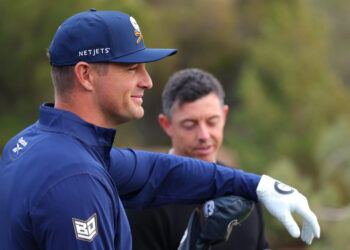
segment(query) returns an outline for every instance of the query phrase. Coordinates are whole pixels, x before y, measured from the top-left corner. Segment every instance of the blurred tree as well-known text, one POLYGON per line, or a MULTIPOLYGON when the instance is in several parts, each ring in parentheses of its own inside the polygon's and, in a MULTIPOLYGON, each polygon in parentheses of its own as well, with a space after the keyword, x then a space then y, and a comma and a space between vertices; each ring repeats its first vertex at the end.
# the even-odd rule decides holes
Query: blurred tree
POLYGON ((349 14, 350 10, 350 5, 349 1, 345 0, 335 0, 331 1, 323 0, 313 0, 311 2, 313 7, 319 10, 319 13, 325 16, 329 19, 329 23, 330 29, 329 38, 331 42, 331 53, 329 53, 329 59, 332 66, 335 71, 342 78, 344 83, 350 88, 350 71, 348 70, 350 62, 350 28, 349 30, 350 16, 349 14))
POLYGON ((321 186, 313 192, 312 202, 316 205, 316 210, 320 219, 324 237, 317 244, 311 247, 311 249, 346 249, 348 246, 348 227, 350 220, 350 167, 350 116, 340 117, 335 123, 324 130, 320 135, 316 146, 314 150, 314 156, 315 162, 319 165, 320 173, 321 186))
POLYGON ((346 114, 349 107, 348 93, 342 84, 329 67, 327 59, 327 36, 326 23, 302 1, 268 1, 269 5, 260 26, 261 35, 257 38, 250 41, 249 55, 246 57, 239 82, 239 90, 240 103, 233 116, 233 122, 235 129, 233 136, 233 144, 241 149, 246 146, 256 150, 257 159, 252 159, 250 152, 241 152, 242 164, 255 170, 256 166, 268 162, 281 155, 291 156, 299 166, 307 172, 316 172, 315 167, 311 158, 311 152, 315 144, 315 140, 322 129, 335 121, 340 114, 346 114))
MULTIPOLYGON (((231 123, 230 138, 226 137, 229 144, 238 151, 240 162, 244 169, 258 173, 269 173, 287 183, 296 186, 309 197, 315 188, 319 190, 323 185, 323 169, 319 161, 316 161, 314 153, 325 130, 336 123, 340 117, 347 115, 350 103, 348 93, 344 85, 335 75, 328 59, 329 47, 327 19, 312 8, 308 2, 302 1, 272 1, 264 1, 264 14, 257 24, 257 35, 250 38, 248 52, 243 65, 238 87, 239 104, 231 114, 231 123)), ((273 248, 290 244, 300 244, 300 242, 293 242, 281 225, 277 224, 268 217, 268 232, 273 241, 273 248)))

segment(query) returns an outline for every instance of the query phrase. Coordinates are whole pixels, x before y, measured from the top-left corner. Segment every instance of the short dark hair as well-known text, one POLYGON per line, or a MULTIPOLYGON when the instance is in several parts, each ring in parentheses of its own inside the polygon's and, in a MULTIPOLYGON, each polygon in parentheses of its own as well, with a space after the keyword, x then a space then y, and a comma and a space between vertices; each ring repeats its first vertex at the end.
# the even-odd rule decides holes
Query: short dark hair
POLYGON ((73 85, 74 75, 74 65, 72 66, 56 66, 52 67, 51 74, 52 81, 55 89, 56 94, 63 95, 63 94, 68 92, 72 89, 73 85))
MULTIPOLYGON (((75 65, 71 65, 69 66, 53 66, 51 71, 51 75, 56 94, 63 95, 69 94, 73 87, 74 77, 74 69, 75 65)), ((106 75, 108 72, 108 64, 110 63, 101 62, 99 63, 90 63, 90 66, 91 65, 95 68, 99 75, 106 75)))
POLYGON ((176 101, 180 106, 184 103, 192 102, 207 95, 211 93, 215 93, 218 97, 222 105, 224 105, 224 100, 225 94, 221 84, 220 84, 219 80, 209 73, 200 69, 192 68, 178 71, 171 76, 168 81, 163 91, 162 96, 162 104, 163 112, 167 117, 170 121, 173 110, 176 101))

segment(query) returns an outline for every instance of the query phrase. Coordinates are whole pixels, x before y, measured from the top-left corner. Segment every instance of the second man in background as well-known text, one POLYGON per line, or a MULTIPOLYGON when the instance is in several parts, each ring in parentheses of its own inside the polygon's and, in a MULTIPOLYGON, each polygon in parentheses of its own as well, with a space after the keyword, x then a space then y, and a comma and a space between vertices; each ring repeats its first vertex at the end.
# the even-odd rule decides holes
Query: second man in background
MULTIPOLYGON (((224 104, 224 92, 220 83, 213 75, 198 69, 186 69, 177 72, 170 78, 163 92, 162 99, 163 113, 159 115, 159 122, 162 128, 171 139, 172 148, 168 153, 184 156, 191 157, 211 162, 218 162, 217 154, 222 144, 225 123, 228 110, 228 106, 224 104)), ((133 250, 176 250, 185 231, 192 210, 200 204, 176 205, 168 205, 157 208, 147 209, 142 211, 134 210, 127 210, 133 238, 133 250)), ((269 249, 264 232, 264 224, 261 206, 257 202, 254 209, 248 218, 240 225, 233 228, 231 235, 227 242, 221 243, 213 246, 213 250, 226 249, 242 249, 246 250, 255 249, 269 249)))

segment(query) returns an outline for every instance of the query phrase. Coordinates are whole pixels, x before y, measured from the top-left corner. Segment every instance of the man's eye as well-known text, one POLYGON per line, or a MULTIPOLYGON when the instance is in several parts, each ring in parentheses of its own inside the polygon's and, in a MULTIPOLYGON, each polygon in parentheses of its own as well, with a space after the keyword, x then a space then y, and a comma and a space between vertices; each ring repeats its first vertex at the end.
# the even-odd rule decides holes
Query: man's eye
POLYGON ((185 122, 187 123, 183 123, 182 126, 184 129, 189 130, 193 129, 195 127, 195 123, 189 122, 185 122))
POLYGON ((213 127, 217 125, 217 121, 211 121, 207 123, 209 124, 208 125, 212 127, 213 127))
POLYGON ((130 71, 134 71, 137 70, 139 65, 137 64, 130 64, 127 69, 130 71))
POLYGON ((185 126, 183 126, 184 129, 189 130, 193 129, 195 127, 192 125, 187 126, 189 125, 185 126))
POLYGON ((213 118, 208 121, 207 122, 208 125, 212 127, 216 126, 218 124, 219 120, 219 118, 213 118))

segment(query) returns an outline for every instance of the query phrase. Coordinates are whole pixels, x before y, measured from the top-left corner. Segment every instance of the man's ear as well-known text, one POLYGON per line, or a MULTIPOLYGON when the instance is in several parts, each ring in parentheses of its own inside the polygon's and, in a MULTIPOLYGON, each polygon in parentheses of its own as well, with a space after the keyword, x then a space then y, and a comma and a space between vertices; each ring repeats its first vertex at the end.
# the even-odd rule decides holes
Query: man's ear
POLYGON ((224 105, 223 108, 223 115, 224 125, 226 122, 226 120, 229 109, 228 105, 224 105))
POLYGON ((172 134, 172 129, 171 124, 167 116, 166 115, 161 113, 160 115, 159 113, 158 120, 160 125, 164 131, 168 136, 171 136, 172 134))
POLYGON ((85 62, 79 62, 75 65, 74 69, 75 75, 77 80, 81 87, 88 91, 92 91, 93 89, 93 85, 94 73, 95 73, 91 65, 85 62))

